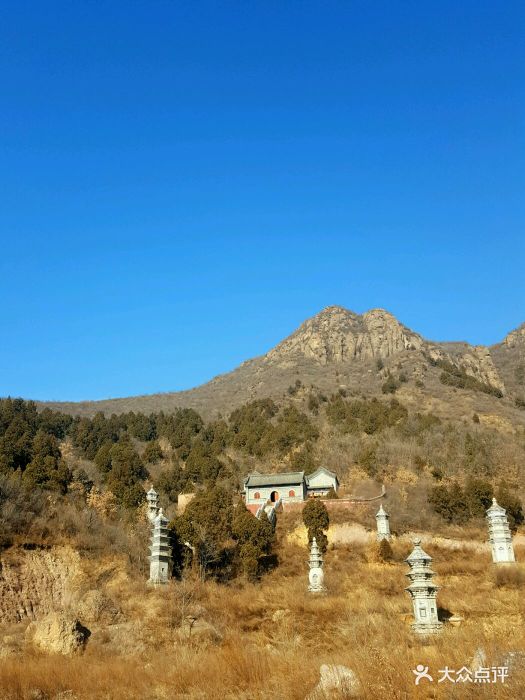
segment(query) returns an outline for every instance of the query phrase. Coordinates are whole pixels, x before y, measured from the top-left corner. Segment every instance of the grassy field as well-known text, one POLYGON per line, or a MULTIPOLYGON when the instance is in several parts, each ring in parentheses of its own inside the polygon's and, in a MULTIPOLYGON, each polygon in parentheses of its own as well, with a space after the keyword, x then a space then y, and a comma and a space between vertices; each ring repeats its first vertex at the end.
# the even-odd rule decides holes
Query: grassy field
MULTIPOLYGON (((320 664, 342 664, 352 669, 361 682, 361 697, 365 700, 423 698, 498 698, 509 700, 525 697, 525 669, 511 668, 506 683, 438 683, 439 669, 468 667, 478 648, 485 650, 487 666, 500 666, 507 651, 525 651, 524 565, 518 565, 509 571, 492 567, 489 552, 482 547, 483 533, 461 545, 440 538, 423 546, 434 558, 439 605, 445 615, 454 614, 464 618, 460 626, 446 625, 441 634, 424 641, 411 632, 411 601, 403 589, 407 585, 405 557, 411 548, 408 536, 394 542, 394 561, 387 563, 378 561, 374 544, 358 541, 330 546, 325 563, 327 594, 318 598, 307 593, 307 548, 289 535, 291 523, 283 519, 279 526, 278 567, 256 584, 237 582, 229 585, 189 580, 150 590, 141 580, 115 566, 111 575, 104 575, 104 589, 122 607, 125 623, 91 626, 92 635, 83 654, 75 657, 48 657, 32 651, 4 657, 0 666, 0 698, 7 700, 86 698, 107 699, 233 698, 258 699, 288 698, 305 700, 318 683, 320 664), (419 663, 428 666, 434 680, 415 687, 413 670, 419 663)), ((516 547, 517 559, 525 562, 525 547, 516 547)))

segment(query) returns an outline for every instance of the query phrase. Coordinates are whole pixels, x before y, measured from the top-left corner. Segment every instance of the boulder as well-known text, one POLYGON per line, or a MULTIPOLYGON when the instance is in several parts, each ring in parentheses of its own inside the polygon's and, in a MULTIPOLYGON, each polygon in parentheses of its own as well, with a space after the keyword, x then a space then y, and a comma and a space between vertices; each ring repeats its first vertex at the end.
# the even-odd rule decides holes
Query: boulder
POLYGON ((222 635, 212 624, 203 619, 197 619, 188 615, 184 620, 180 627, 176 630, 176 637, 181 641, 188 641, 188 640, 207 643, 212 643, 216 644, 222 642, 222 635))
POLYGON ((323 664, 320 668, 320 679, 316 687, 308 697, 308 700, 323 700, 331 698, 340 698, 343 693, 345 698, 359 698, 362 691, 361 684, 355 673, 348 667, 341 665, 331 665, 323 664))
POLYGON ((470 661, 468 668, 473 672, 476 672, 483 668, 487 666, 487 659, 485 650, 483 648, 479 647, 470 661))
POLYGON ((28 640, 41 650, 50 653, 67 655, 82 651, 91 632, 79 622, 73 615, 63 612, 55 612, 49 614, 40 620, 32 623, 28 626, 26 633, 28 640))

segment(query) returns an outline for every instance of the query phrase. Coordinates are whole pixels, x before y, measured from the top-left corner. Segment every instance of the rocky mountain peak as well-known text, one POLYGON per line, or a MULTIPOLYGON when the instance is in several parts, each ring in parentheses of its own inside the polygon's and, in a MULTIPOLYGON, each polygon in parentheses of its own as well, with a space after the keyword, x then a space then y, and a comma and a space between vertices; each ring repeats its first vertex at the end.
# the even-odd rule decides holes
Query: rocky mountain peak
POLYGON ((509 348, 523 346, 525 349, 525 322, 516 329, 510 332, 503 340, 503 344, 509 348))
POLYGON ((340 306, 330 306, 306 321, 293 333, 265 356, 267 362, 288 362, 291 358, 302 356, 313 360, 323 365, 347 361, 354 359, 385 358, 405 350, 421 349, 425 342, 420 336, 404 326, 389 312, 383 309, 372 309, 361 315, 340 306))

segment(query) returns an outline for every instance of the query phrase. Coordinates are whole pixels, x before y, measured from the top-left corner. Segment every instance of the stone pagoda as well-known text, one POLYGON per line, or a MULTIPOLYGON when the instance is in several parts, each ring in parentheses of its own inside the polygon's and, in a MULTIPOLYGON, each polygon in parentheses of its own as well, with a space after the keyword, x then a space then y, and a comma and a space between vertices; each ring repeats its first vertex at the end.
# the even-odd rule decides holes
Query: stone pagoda
POLYGON ((172 561, 170 540, 167 526, 169 521, 164 515, 161 507, 153 524, 152 536, 150 550, 150 574, 149 583, 154 584, 163 584, 167 583, 171 574, 171 565, 172 561))
POLYGON ((383 508, 381 503, 379 510, 376 515, 377 529, 377 541, 386 540, 390 540, 391 536, 389 522, 389 516, 383 508))
POLYGON ((413 604, 415 622, 411 625, 414 631, 421 634, 429 634, 439 632, 443 625, 438 619, 436 598, 438 587, 433 583, 432 579, 435 573, 430 567, 432 559, 421 547, 421 540, 415 538, 413 550, 406 560, 411 569, 407 575, 410 581, 410 585, 405 590, 410 594, 413 604))
POLYGON ((511 534, 505 509, 498 504, 495 498, 493 498, 492 505, 486 512, 486 516, 488 524, 489 538, 492 550, 493 563, 515 563, 515 558, 511 534))
POLYGON ((308 591, 312 593, 317 593, 324 592, 326 589, 323 583, 324 579, 323 564, 323 557, 321 552, 314 537, 311 544, 309 563, 310 570, 309 571, 309 582, 308 591))
POLYGON ((150 490, 146 493, 146 498, 148 506, 147 516, 151 523, 154 523, 159 511, 159 498, 158 494, 154 489, 152 484, 150 490))

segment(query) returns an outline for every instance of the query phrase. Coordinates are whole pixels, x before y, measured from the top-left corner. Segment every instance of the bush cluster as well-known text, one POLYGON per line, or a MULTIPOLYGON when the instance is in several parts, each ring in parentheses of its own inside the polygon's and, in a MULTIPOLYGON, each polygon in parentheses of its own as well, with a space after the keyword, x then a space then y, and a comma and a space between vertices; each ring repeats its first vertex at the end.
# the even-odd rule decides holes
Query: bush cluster
POLYGON ((203 579, 210 576, 221 579, 231 578, 240 571, 250 580, 258 578, 264 570, 264 563, 270 553, 274 537, 274 531, 265 514, 258 520, 241 502, 234 508, 231 495, 227 490, 219 486, 200 490, 190 502, 182 515, 177 516, 170 525, 173 534, 176 569, 179 574, 186 568, 193 566, 198 568, 199 575, 203 579))
POLYGON ((464 369, 460 368, 446 360, 435 360, 430 362, 443 370, 440 376, 440 380, 443 384, 457 388, 463 389, 467 389, 492 395, 501 399, 503 395, 500 389, 488 383, 483 382, 466 373, 464 369))
POLYGON ((428 500, 434 511, 450 523, 463 524, 471 519, 484 517, 487 510, 490 506, 495 495, 499 504, 506 509, 511 530, 515 531, 519 525, 523 523, 525 518, 520 500, 511 494, 505 484, 501 483, 496 495, 492 483, 478 478, 470 478, 463 487, 457 482, 453 482, 448 485, 437 485, 430 490, 428 500))

